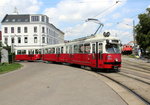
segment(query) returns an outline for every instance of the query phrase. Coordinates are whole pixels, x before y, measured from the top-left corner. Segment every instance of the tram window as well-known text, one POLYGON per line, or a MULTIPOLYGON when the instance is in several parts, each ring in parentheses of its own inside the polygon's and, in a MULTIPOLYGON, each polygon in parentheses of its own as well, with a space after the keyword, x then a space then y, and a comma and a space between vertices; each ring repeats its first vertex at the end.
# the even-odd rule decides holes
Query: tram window
POLYGON ((39 53, 37 48, 36 50, 35 48, 35 54, 38 54, 39 53))
POLYGON ((66 46, 66 54, 70 53, 69 52, 69 46, 66 46))
POLYGON ((48 52, 46 53, 50 54, 51 52, 51 48, 48 48, 48 52))
POLYGON ((54 54, 55 52, 55 48, 51 48, 51 54, 54 54))
POLYGON ((85 53, 90 53, 90 48, 91 50, 90 43, 87 44, 84 44, 84 48, 85 52, 84 50, 85 53))
POLYGON ((80 44, 79 47, 79 53, 84 53, 84 48, 83 44, 80 44))
POLYGON ((17 55, 21 55, 21 50, 17 50, 17 55))
POLYGON ((103 48, 102 43, 99 43, 99 48, 98 49, 99 53, 102 53, 103 52, 103 48))
POLYGON ((41 49, 37 50, 39 51, 39 54, 41 54, 41 49))
POLYGON ((63 54, 63 47, 61 47, 61 54, 63 54))
POLYGON ((34 50, 29 50, 29 55, 34 54, 34 50))
POLYGON ((45 54, 48 54, 48 49, 45 49, 45 54))
POLYGON ((79 46, 78 45, 74 45, 74 53, 79 53, 79 46))
POLYGON ((22 50, 22 54, 26 54, 26 50, 22 50))
POLYGON ((72 46, 69 46, 69 53, 72 54, 72 46))
POLYGON ((96 53, 96 49, 95 44, 92 44, 92 53, 96 53))
POLYGON ((60 48, 56 48, 56 54, 60 54, 60 48))
POLYGON ((106 51, 109 53, 120 53, 121 52, 120 49, 119 45, 115 44, 107 44, 106 47, 106 51))

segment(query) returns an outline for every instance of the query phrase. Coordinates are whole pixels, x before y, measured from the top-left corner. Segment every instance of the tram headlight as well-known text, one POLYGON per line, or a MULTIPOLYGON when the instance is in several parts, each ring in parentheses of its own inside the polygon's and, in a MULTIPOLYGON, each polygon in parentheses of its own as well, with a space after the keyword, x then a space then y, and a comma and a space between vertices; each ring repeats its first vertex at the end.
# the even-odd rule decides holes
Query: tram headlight
POLYGON ((115 62, 118 62, 118 59, 116 57, 115 62))

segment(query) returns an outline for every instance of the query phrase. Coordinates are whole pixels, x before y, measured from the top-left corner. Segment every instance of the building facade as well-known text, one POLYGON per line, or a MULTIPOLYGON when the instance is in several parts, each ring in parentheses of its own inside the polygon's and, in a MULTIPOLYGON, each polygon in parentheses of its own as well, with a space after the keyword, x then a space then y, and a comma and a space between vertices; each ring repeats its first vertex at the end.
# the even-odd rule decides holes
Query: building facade
POLYGON ((12 44, 15 48, 18 47, 24 47, 22 48, 29 47, 39 47, 47 45, 62 43, 64 42, 64 33, 53 25, 54 24, 49 23, 49 19, 46 15, 38 14, 15 14, 9 15, 7 14, 4 18, 1 23, 2 23, 2 42, 4 45, 8 44, 6 45, 12 46, 12 44))

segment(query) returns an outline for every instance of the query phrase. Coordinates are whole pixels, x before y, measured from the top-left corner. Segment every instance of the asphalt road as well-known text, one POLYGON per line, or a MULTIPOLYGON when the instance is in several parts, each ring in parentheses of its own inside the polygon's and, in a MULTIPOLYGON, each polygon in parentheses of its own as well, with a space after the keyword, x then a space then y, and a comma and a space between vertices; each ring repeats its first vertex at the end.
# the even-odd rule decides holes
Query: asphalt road
POLYGON ((39 62, 26 62, 21 64, 25 65, 22 69, 8 73, 0 75, 0 105, 126 105, 126 104, 119 95, 115 92, 107 85, 99 79, 94 76, 87 73, 83 70, 79 68, 57 64, 47 64, 39 62))

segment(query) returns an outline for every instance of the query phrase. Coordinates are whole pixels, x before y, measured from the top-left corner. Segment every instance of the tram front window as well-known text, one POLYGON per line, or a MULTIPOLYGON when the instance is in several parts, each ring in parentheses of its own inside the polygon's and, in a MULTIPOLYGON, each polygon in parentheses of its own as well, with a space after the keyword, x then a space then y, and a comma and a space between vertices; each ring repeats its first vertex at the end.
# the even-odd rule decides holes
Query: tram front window
POLYGON ((106 52, 109 53, 121 53, 120 48, 118 44, 106 44, 106 52))

